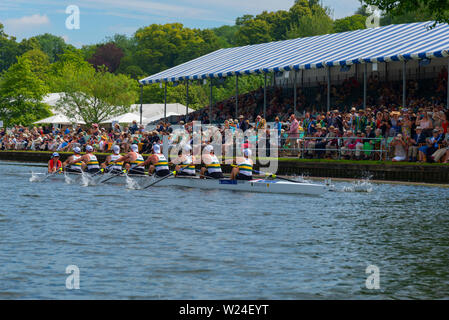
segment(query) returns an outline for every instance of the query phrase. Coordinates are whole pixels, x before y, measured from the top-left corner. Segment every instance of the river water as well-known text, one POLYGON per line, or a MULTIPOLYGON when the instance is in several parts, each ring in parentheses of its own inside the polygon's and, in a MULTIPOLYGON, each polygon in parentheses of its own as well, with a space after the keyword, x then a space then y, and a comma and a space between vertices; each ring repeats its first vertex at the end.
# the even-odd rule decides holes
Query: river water
POLYGON ((332 190, 319 197, 247 193, 224 191, 157 187, 146 190, 131 190, 119 185, 82 186, 61 181, 30 182, 31 172, 44 172, 45 168, 41 166, 0 162, 0 299, 292 299, 346 299, 449 298, 449 190, 444 188, 379 184, 361 182, 357 185, 349 183, 334 183, 332 190), (66 289, 67 274, 66 267, 74 264, 79 270, 79 290, 66 289), (371 264, 379 269, 379 289, 368 289, 365 282, 370 275, 366 270, 371 264))

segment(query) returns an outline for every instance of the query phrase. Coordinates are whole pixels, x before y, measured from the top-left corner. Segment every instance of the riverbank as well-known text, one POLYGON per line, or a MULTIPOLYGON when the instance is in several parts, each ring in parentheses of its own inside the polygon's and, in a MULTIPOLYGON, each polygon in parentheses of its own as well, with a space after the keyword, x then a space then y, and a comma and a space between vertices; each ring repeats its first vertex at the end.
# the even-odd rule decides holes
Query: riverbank
MULTIPOLYGON (((289 158, 279 158, 279 166, 277 174, 282 175, 289 175, 296 176, 300 175, 312 177, 350 179, 359 179, 368 178, 379 181, 445 184, 449 184, 449 164, 443 164, 411 163, 402 162, 398 163, 377 161, 362 161, 305 159, 289 158)), ((0 151, 0 160, 26 162, 47 163, 52 153, 50 152, 24 151, 0 151)), ((101 163, 108 154, 97 153, 97 157, 101 163)), ((62 162, 73 153, 60 153, 62 162)), ((226 165, 223 168, 225 172, 230 172, 230 166, 226 165)))

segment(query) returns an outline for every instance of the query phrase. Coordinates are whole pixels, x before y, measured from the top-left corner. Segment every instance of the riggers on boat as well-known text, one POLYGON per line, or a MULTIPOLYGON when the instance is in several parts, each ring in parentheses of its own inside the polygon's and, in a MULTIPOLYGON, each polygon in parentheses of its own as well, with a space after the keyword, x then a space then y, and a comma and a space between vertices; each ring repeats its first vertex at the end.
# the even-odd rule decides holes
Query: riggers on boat
MULTIPOLYGON (((171 177, 159 182, 154 186, 171 186, 195 188, 228 190, 254 192, 288 194, 297 194, 320 195, 326 191, 325 185, 309 183, 298 183, 286 181, 271 180, 257 179, 245 181, 241 180, 219 179, 201 179, 198 177, 183 177, 171 177)), ((93 178, 99 182, 108 179, 107 183, 116 184, 126 184, 126 175, 120 175, 108 180, 109 175, 97 176, 93 178)), ((158 178, 142 175, 134 175, 130 174, 127 176, 138 182, 140 186, 144 186, 158 180, 158 178)), ((74 173, 67 173, 63 174, 55 174, 47 180, 64 180, 66 175, 71 179, 75 181, 81 181, 82 174, 74 173)))

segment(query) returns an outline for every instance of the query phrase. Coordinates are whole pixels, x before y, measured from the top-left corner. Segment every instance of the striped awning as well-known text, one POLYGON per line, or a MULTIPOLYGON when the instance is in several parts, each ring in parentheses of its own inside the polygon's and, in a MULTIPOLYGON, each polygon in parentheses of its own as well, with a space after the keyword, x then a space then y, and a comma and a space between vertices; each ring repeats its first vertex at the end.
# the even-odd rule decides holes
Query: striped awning
POLYGON ((421 22, 408 24, 392 25, 370 29, 287 40, 240 47, 221 49, 138 81, 143 84, 212 78, 221 78, 226 76, 275 72, 357 64, 443 57, 449 57, 449 24, 438 24, 432 29, 434 22, 421 22))

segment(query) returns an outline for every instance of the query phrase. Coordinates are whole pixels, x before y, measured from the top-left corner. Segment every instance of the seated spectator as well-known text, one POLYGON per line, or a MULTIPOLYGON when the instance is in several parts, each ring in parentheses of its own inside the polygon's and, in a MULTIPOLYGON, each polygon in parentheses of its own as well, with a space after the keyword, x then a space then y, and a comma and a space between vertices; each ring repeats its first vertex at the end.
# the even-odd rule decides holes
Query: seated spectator
POLYGON ((435 147, 435 142, 431 139, 433 138, 426 138, 426 143, 425 148, 420 148, 419 151, 419 158, 418 162, 427 162, 432 163, 433 161, 432 155, 434 154, 437 149, 436 145, 435 147))
POLYGON ((409 144, 408 153, 409 161, 413 161, 413 162, 417 161, 418 152, 420 147, 424 146, 426 142, 426 138, 424 134, 422 133, 422 129, 419 125, 417 128, 416 126, 416 134, 410 139, 409 140, 409 144))

